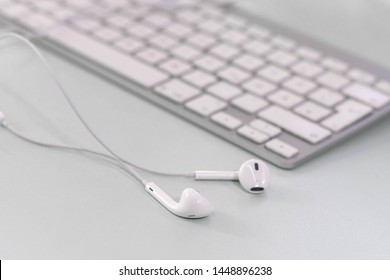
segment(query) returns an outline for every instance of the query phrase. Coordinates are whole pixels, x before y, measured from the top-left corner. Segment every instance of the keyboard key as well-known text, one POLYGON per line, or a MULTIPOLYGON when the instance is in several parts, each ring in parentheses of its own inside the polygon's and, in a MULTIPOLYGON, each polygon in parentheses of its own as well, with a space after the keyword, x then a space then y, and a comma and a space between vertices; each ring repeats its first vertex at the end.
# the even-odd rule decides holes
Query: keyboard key
POLYGON ((196 58, 200 55, 200 52, 196 49, 186 45, 179 45, 179 46, 175 48, 172 50, 172 54, 182 59, 187 61, 191 61, 196 58))
POLYGON ((187 72, 192 69, 192 66, 189 64, 180 60, 174 58, 166 61, 161 64, 160 63, 160 68, 164 70, 170 74, 174 76, 178 76, 183 74, 183 73, 187 72))
POLYGON ((294 76, 283 83, 283 86, 292 91, 301 95, 304 95, 316 88, 316 84, 304 78, 298 76, 294 76))
POLYGON ((294 109, 294 111, 304 117, 316 122, 324 118, 332 113, 332 111, 323 107, 312 102, 308 101, 298 106, 294 109))
POLYGON ((323 126, 328 128, 335 132, 341 131, 342 130, 359 120, 361 117, 358 116, 354 114, 351 114, 347 112, 337 112, 330 117, 326 119, 321 123, 323 126))
POLYGON ((259 119, 256 119, 251 122, 250 123, 249 125, 254 128, 270 136, 270 137, 274 137, 280 134, 281 133, 281 129, 280 128, 270 124, 270 123, 267 122, 259 119))
POLYGON ((149 16, 145 17, 144 20, 147 23, 153 25, 158 28, 164 27, 172 23, 172 21, 170 17, 162 13, 154 13, 149 16))
POLYGON ((243 88, 259 96, 264 96, 273 91, 276 89, 276 86, 259 78, 253 78, 243 84, 243 88))
MULTIPOLYGON (((170 8, 179 8, 185 10, 190 9, 194 9, 197 5, 197 0, 181 0, 177 1, 171 1, 174 2, 170 8)), ((149 0, 152 1, 157 1, 157 3, 162 2, 158 0, 149 0)), ((139 1, 145 1, 143 0, 136 0, 139 1)), ((200 6, 199 8, 201 8, 200 6)), ((198 12, 200 12, 199 10, 198 12)))
POLYGON ((141 41, 131 38, 124 38, 120 40, 116 42, 115 41, 115 46, 121 50, 127 53, 132 53, 144 47, 144 45, 141 41))
POLYGON ((168 25, 165 30, 167 33, 180 39, 183 38, 190 36, 194 31, 192 28, 187 25, 179 23, 173 23, 175 24, 168 25))
POLYGON ((340 94, 334 91, 324 88, 321 87, 312 92, 309 96, 309 98, 327 107, 332 107, 343 100, 344 100, 344 97, 340 94))
POLYGON ((281 108, 277 106, 271 106, 259 112, 259 117, 276 125, 297 136, 302 139, 307 141, 312 144, 316 144, 322 141, 331 135, 330 131, 326 129, 291 112, 281 108))
POLYGON ((374 89, 364 85, 355 83, 344 89, 344 93, 348 96, 352 97, 369 105, 376 108, 380 108, 386 105, 390 101, 390 97, 374 89))
POLYGON ((273 139, 269 141, 265 144, 265 146, 266 148, 286 158, 291 158, 298 154, 298 149, 278 139, 273 139))
POLYGON ((263 68, 258 71, 258 75, 259 75, 272 82, 278 83, 284 80, 290 76, 289 72, 279 67, 271 65, 269 65, 263 68))
POLYGON ((194 97, 200 94, 200 90, 185 83, 181 81, 176 79, 173 79, 160 85, 155 88, 155 91, 165 97, 175 102, 180 104, 185 102, 189 99, 194 97))
POLYGON ((245 94, 239 97, 238 97, 232 101, 232 105, 241 110, 249 114, 253 114, 264 108, 268 106, 268 102, 261 98, 254 96, 250 94, 245 94))
POLYGON ((176 40, 169 36, 161 34, 156 35, 158 36, 152 36, 149 40, 150 44, 151 44, 164 50, 168 50, 178 45, 180 43, 176 40))
POLYGON ((354 100, 350 99, 348 100, 346 100, 340 104, 336 107, 336 110, 340 112, 347 112, 355 114, 361 116, 365 116, 373 111, 373 110, 371 107, 354 100))
POLYGON ((213 115, 212 114, 211 120, 216 123, 230 130, 234 130, 241 126, 242 122, 242 121, 231 115, 225 112, 219 112, 213 115))
POLYGON ((200 88, 203 88, 211 84, 216 81, 216 80, 215 76, 209 74, 201 70, 195 70, 183 76, 183 79, 192 84, 200 88))
POLYGON ((343 76, 340 75, 332 72, 326 72, 318 77, 317 80, 319 83, 332 89, 337 90, 341 89, 343 87, 349 83, 349 80, 343 76))
POLYGON ((226 65, 223 61, 219 59, 212 56, 206 55, 200 57, 194 62, 196 66, 197 66, 200 68, 209 72, 214 72, 220 69, 226 65))
POLYGON ((62 22, 71 19, 75 14, 73 13, 75 12, 70 9, 63 7, 61 7, 61 9, 52 12, 52 16, 59 22, 62 22))
POLYGON ((113 42, 122 38, 123 38, 123 35, 119 32, 113 29, 109 28, 101 28, 103 29, 99 29, 94 32, 94 36, 95 36, 101 40, 109 43, 113 42))
POLYGON ((13 5, 8 5, 4 7, 1 8, 1 13, 9 17, 17 19, 23 18, 25 16, 30 14, 30 13, 29 9, 25 6, 20 4, 11 4, 13 5))
POLYGON ((161 8, 164 6, 160 6, 160 1, 158 0, 102 0, 104 1, 115 2, 119 2, 121 6, 122 5, 127 4, 127 2, 130 2, 135 5, 140 5, 137 7, 145 7, 145 5, 141 5, 141 4, 145 3, 147 7, 154 8, 161 8))
POLYGON ((266 54, 273 48, 268 44, 259 40, 254 40, 256 41, 251 41, 243 45, 244 49, 251 53, 255 55, 259 55, 260 56, 266 54))
POLYGON ((359 120, 363 118, 372 112, 371 108, 356 101, 351 100, 347 100, 339 105, 337 109, 339 111, 320 123, 331 130, 337 132, 338 132, 348 127, 359 120))
POLYGON ((242 93, 241 89, 226 82, 221 81, 214 84, 207 88, 207 91, 220 98, 227 101, 233 98, 242 93))
POLYGON ((244 42, 248 40, 248 37, 243 33, 239 31, 235 30, 230 30, 226 32, 225 32, 221 35, 221 39, 227 42, 235 45, 239 45, 244 43, 244 42))
POLYGON ((195 24, 203 20, 202 16, 199 12, 185 9, 186 10, 180 10, 177 12, 176 13, 176 17, 181 20, 191 24, 195 24))
POLYGON ((235 57, 239 52, 239 51, 237 48, 230 46, 226 44, 219 44, 210 49, 210 53, 211 53, 216 56, 225 60, 229 60, 235 57))
POLYGON ((82 19, 77 19, 72 22, 72 24, 82 31, 91 32, 101 28, 101 25, 99 21, 95 19, 91 18, 84 18, 82 19))
POLYGON ((233 83, 234 84, 239 84, 246 80, 250 77, 250 74, 247 72, 243 70, 241 70, 233 66, 230 66, 223 69, 218 72, 218 76, 224 79, 229 82, 233 83))
POLYGON ((54 25, 55 23, 52 19, 47 16, 40 14, 33 14, 35 15, 25 16, 21 18, 20 17, 20 22, 29 27, 35 30, 45 30, 54 25))
POLYGON ((351 70, 347 73, 348 77, 358 82, 364 83, 367 84, 371 84, 375 81, 376 77, 372 74, 368 72, 356 68, 351 70))
MULTIPOLYGON (((49 0, 47 1, 36 1, 34 2, 34 6, 45 11, 50 12, 60 9, 62 8, 55 2, 53 2, 49 0)), ((4 4, 2 3, 4 2, 0 1, 0 7, 4 4)))
MULTIPOLYGON (((214 7, 210 5, 203 5, 199 6, 197 3, 197 0, 191 0, 189 1, 193 1, 195 6, 198 6, 204 15, 204 18, 215 18, 215 20, 220 20, 221 17, 223 17, 227 16, 222 10, 216 7, 214 7)), ((179 0, 183 2, 187 1, 189 0, 179 0)))
POLYGON ((241 136, 257 144, 261 144, 268 140, 269 138, 269 136, 255 129, 248 126, 242 126, 241 128, 237 130, 237 133, 241 136))
POLYGON ((216 112, 224 109, 227 107, 227 103, 211 96, 207 95, 203 95, 195 99, 188 102, 187 102, 185 106, 192 111, 202 116, 207 117, 216 112))
MULTIPOLYGON (((72 10, 72 12, 73 16, 76 11, 76 17, 77 18, 78 17, 77 15, 80 14, 82 14, 89 17, 99 19, 105 19, 111 16, 112 16, 113 13, 108 9, 100 5, 94 5, 94 6, 87 10, 88 9, 84 9, 80 11, 77 11, 72 10)), ((58 9, 52 12, 58 12, 58 10, 64 10, 64 6, 62 6, 58 9)), ((130 18, 128 19, 132 20, 132 18, 130 18)), ((58 4, 61 5, 61 3, 58 4)), ((80 17, 78 18, 83 18, 81 17, 80 17)))
MULTIPOLYGON (((133 5, 127 7, 129 8, 122 10, 122 13, 127 14, 135 19, 139 19, 143 18, 148 15, 149 15, 151 11, 149 6, 141 5, 133 5)), ((120 8, 118 5, 123 7, 123 4, 119 4, 114 1, 110 0, 106 0, 105 2, 107 2, 104 4, 111 6, 111 9, 120 8)))
POLYGON ((323 66, 331 70, 333 70, 337 72, 343 72, 347 70, 348 68, 348 64, 342 61, 335 58, 327 57, 328 58, 324 58, 321 62, 323 66))
POLYGON ((274 93, 268 96, 268 100, 272 102, 285 108, 291 108, 302 102, 304 100, 302 97, 292 93, 292 92, 285 90, 279 90, 274 93))
POLYGON ((167 58, 167 54, 164 52, 151 47, 150 47, 143 50, 141 50, 138 54, 137 52, 137 57, 143 60, 148 63, 152 64, 156 64, 167 58))
POLYGON ((144 63, 132 58, 127 55, 115 50, 111 47, 92 39, 88 36, 82 34, 63 25, 60 32, 53 32, 46 35, 61 44, 76 51, 89 58, 98 62, 106 67, 113 69, 122 75, 148 88, 152 87, 157 84, 167 79, 168 75, 161 71, 144 63))
POLYGON ((114 27, 121 28, 126 28, 133 24, 132 20, 128 17, 123 15, 118 14, 114 14, 112 15, 106 19, 106 22, 110 25, 114 27))
POLYGON ((264 65, 265 61, 259 58, 248 54, 244 54, 237 57, 233 62, 235 65, 239 66, 244 69, 248 71, 253 71, 257 70, 260 66, 264 65))
POLYGON ((149 38, 153 35, 155 34, 155 30, 152 28, 147 26, 140 23, 138 24, 133 24, 127 28, 127 32, 132 35, 137 37, 141 39, 145 39, 149 38))
MULTIPOLYGON (((102 4, 106 6, 108 7, 106 8, 117 8, 123 6, 127 4, 126 0, 117 0, 113 1, 107 0, 102 0, 102 4)), ((77 2, 82 2, 84 1, 72 0, 73 4, 76 5, 79 3, 77 2)))
POLYGON ((266 56, 268 60, 278 65, 283 66, 285 67, 290 65, 296 61, 298 59, 294 55, 285 51, 279 50, 275 51, 270 53, 266 56))
POLYGON ((204 34, 200 33, 197 33, 193 35, 188 39, 188 43, 189 43, 198 48, 203 50, 204 49, 208 48, 215 44, 216 40, 212 37, 209 35, 204 34))
POLYGON ((216 20, 204 20, 199 23, 198 23, 197 27, 201 30, 211 34, 217 34, 221 32, 224 28, 223 24, 216 20))
POLYGON ((301 56, 300 57, 314 61, 316 61, 320 59, 322 55, 319 51, 313 49, 308 47, 299 47, 296 51, 297 55, 301 56))
POLYGON ((307 78, 312 78, 323 72, 323 68, 315 64, 305 61, 301 61, 293 66, 291 69, 296 73, 301 75, 307 78))
POLYGON ((79 9, 81 9, 90 7, 91 5, 90 1, 71 0, 67 0, 65 1, 69 6, 79 9))

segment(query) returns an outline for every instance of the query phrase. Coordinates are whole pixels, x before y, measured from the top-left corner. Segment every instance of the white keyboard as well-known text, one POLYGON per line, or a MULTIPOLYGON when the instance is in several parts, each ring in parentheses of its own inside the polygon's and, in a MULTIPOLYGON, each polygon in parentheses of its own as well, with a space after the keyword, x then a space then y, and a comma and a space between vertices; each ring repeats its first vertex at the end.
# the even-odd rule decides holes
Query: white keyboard
POLYGON ((283 168, 291 168, 311 158, 342 140, 390 113, 390 76, 388 72, 292 32, 229 8, 220 1, 167 0, 0 0, 0 18, 24 30, 45 36, 44 44, 54 50, 62 53, 148 100, 197 125, 283 168))

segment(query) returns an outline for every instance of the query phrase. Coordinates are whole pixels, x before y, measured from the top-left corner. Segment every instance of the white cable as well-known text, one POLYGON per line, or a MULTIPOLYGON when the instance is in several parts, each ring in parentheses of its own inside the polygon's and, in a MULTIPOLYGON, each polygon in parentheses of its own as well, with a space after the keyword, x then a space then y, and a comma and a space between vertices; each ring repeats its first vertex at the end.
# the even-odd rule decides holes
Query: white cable
POLYGON ((58 149, 67 151, 71 151, 83 153, 100 156, 109 159, 113 160, 112 164, 114 164, 119 168, 120 168, 132 176, 134 175, 128 171, 128 169, 119 164, 118 163, 117 159, 113 157, 99 152, 91 151, 87 149, 72 147, 65 146, 48 143, 37 141, 22 134, 10 125, 9 125, 8 121, 4 119, 0 124, 15 136, 19 138, 32 144, 48 148, 58 149))
POLYGON ((11 37, 20 40, 29 46, 34 52, 40 60, 51 77, 63 95, 77 117, 84 126, 88 131, 101 146, 116 158, 119 164, 129 172, 132 176, 138 180, 141 184, 146 185, 149 181, 142 177, 137 171, 130 167, 125 165, 122 161, 120 157, 107 145, 101 139, 88 124, 79 111, 73 102, 68 93, 64 87, 56 76, 50 65, 43 55, 35 45, 29 40, 21 35, 14 33, 5 33, 0 35, 0 40, 11 37))
MULTIPOLYGON (((107 154, 88 149, 84 148, 75 147, 55 144, 39 141, 27 136, 23 134, 12 126, 6 119, 2 120, 0 116, 0 122, 4 128, 8 129, 12 134, 21 139, 28 142, 39 146, 56 149, 78 152, 97 156, 117 162, 117 159, 107 154)), ((136 169, 162 176, 183 177, 190 178, 194 178, 194 172, 190 173, 174 173, 162 172, 149 169, 135 164, 125 159, 121 158, 121 161, 126 164, 131 166, 136 169)))
MULTIPOLYGON (((121 162, 126 164, 134 168, 150 173, 162 176, 181 177, 189 177, 193 178, 193 172, 189 173, 177 173, 163 172, 150 169, 138 165, 127 160, 112 152, 111 149, 107 149, 106 145, 99 139, 96 139, 97 135, 93 132, 89 126, 82 117, 75 106, 67 93, 64 88, 56 77, 53 71, 48 63, 37 48, 29 40, 18 34, 12 33, 8 33, 4 34, 0 34, 0 40, 7 36, 11 36, 20 39, 25 43, 32 48, 38 57, 43 63, 51 76, 54 80, 61 91, 77 116, 83 124, 96 140, 110 153, 115 157, 110 156, 106 154, 91 150, 87 149, 68 146, 58 145, 47 143, 41 141, 35 140, 27 136, 23 135, 14 128, 8 124, 7 120, 3 123, 2 123, 4 127, 9 129, 12 133, 22 139, 34 144, 51 148, 55 148, 59 149, 70 150, 97 155, 108 159, 121 162)), ((121 167, 126 169, 126 167, 121 166, 121 167)))

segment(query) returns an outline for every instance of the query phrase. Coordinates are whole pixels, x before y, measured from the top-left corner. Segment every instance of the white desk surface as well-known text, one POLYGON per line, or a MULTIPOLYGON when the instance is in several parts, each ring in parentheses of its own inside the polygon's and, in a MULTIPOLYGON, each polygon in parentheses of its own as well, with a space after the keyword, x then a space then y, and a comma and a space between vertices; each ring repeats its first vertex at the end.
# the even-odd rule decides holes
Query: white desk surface
MULTIPOLYGON (((245 192, 234 182, 194 182, 190 180, 148 176, 174 197, 178 197, 185 186, 194 187, 208 197, 215 207, 215 213, 208 218, 197 220, 181 219, 171 214, 147 194, 136 181, 124 173, 102 162, 75 154, 36 147, 17 139, 5 130, 0 129, 0 259, 386 259, 390 258, 390 120, 386 119, 349 141, 295 170, 287 171, 271 166, 272 186, 265 195, 253 195, 245 192)), ((170 171, 190 171, 200 169, 235 169, 252 155, 191 125, 62 59, 48 54, 49 59, 85 116, 101 137, 121 155, 147 167, 170 171)), ((326 41, 390 68, 390 16, 390 1, 381 0, 365 1, 258 0, 246 5, 255 5, 260 15, 326 41)), ((39 63, 25 50, 9 49, 0 54, 0 60, 10 66, 0 76, 0 107, 18 129, 39 139, 94 148, 99 147, 77 121, 39 63), (6 81, 17 63, 22 66, 18 72, 19 76, 6 81)))

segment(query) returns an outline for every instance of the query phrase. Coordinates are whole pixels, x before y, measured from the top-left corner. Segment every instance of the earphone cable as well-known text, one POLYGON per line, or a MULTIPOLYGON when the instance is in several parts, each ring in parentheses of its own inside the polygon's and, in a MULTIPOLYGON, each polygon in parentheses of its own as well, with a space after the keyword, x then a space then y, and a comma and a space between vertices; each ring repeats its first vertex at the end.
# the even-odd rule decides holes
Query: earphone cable
POLYGON ((135 178, 144 186, 150 181, 141 176, 137 171, 130 167, 125 165, 121 160, 121 158, 99 137, 89 125, 79 111, 73 102, 68 93, 62 84, 56 76, 50 65, 43 55, 35 45, 29 40, 23 36, 15 33, 5 33, 0 35, 0 40, 11 37, 20 40, 29 46, 37 56, 44 66, 48 73, 51 77, 63 95, 73 111, 76 115, 79 120, 88 131, 99 144, 106 150, 116 158, 118 162, 123 168, 127 169, 129 173, 135 178))
MULTIPOLYGON (((49 143, 36 140, 23 134, 12 126, 5 119, 3 123, 2 121, 2 126, 5 128, 15 136, 19 138, 32 144, 48 148, 58 149, 67 151, 71 151, 83 153, 98 156, 116 162, 119 160, 111 156, 104 153, 84 148, 80 148, 76 147, 61 145, 49 143)), ((175 173, 163 172, 157 171, 140 166, 133 163, 125 159, 120 158, 122 162, 132 167, 142 171, 162 176, 194 178, 194 172, 184 173, 175 173)))
POLYGON ((23 140, 32 144, 47 148, 57 149, 61 150, 78 152, 81 153, 85 153, 93 155, 95 155, 103 157, 107 159, 112 159, 114 164, 119 168, 123 170, 132 176, 134 175, 128 171, 128 169, 123 167, 122 165, 118 164, 118 161, 114 158, 108 155, 86 149, 73 147, 54 144, 38 141, 24 135, 19 132, 8 123, 9 122, 5 120, 0 124, 15 136, 23 140))
POLYGON ((44 147, 75 151, 95 155, 116 161, 121 165, 121 168, 126 170, 143 184, 147 183, 148 181, 141 177, 134 169, 128 170, 129 168, 125 164, 130 166, 135 169, 158 175, 162 176, 181 177, 187 177, 194 178, 194 172, 184 173, 174 173, 157 171, 140 166, 120 157, 120 156, 112 151, 96 134, 87 123, 79 112, 65 89, 57 78, 48 62, 40 52, 30 40, 16 33, 6 33, 4 34, 0 34, 0 40, 9 37, 17 38, 27 44, 35 53, 44 65, 52 78, 77 116, 84 126, 89 132, 112 156, 99 152, 88 149, 47 143, 33 139, 27 136, 23 135, 14 128, 5 120, 2 124, 7 129, 16 136, 33 144, 39 145, 44 147))

